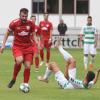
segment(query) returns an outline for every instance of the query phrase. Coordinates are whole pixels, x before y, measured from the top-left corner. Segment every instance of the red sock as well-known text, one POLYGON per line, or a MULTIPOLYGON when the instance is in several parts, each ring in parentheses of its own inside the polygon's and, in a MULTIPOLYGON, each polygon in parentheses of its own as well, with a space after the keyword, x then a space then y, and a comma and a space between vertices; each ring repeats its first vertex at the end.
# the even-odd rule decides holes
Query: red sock
POLYGON ((37 69, 39 66, 39 57, 36 57, 35 60, 35 65, 37 69))
POLYGON ((44 54, 43 50, 44 49, 40 50, 40 56, 42 61, 44 61, 44 54))
POLYGON ((50 50, 48 50, 47 53, 47 64, 49 62, 50 56, 50 50))
POLYGON ((24 83, 28 83, 30 76, 30 69, 29 68, 25 68, 24 71, 24 83))
POLYGON ((13 80, 16 80, 16 78, 21 68, 21 64, 17 65, 19 64, 15 64, 14 67, 13 76, 13 80))

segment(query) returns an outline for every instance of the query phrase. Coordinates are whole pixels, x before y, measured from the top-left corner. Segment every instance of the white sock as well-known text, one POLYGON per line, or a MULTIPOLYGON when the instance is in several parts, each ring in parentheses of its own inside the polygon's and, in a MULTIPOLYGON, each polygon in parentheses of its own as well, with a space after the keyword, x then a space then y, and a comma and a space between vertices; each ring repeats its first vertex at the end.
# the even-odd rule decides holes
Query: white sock
POLYGON ((90 64, 93 64, 94 62, 94 57, 91 56, 90 64))
POLYGON ((49 70, 47 66, 45 73, 43 77, 44 79, 48 79, 52 72, 50 69, 49 70))
POLYGON ((84 56, 84 67, 87 69, 88 60, 88 56, 84 56))
POLYGON ((74 69, 69 69, 68 71, 69 77, 73 78, 74 80, 76 77, 76 68, 72 68, 74 69))
POLYGON ((66 51, 61 47, 63 46, 59 46, 59 48, 58 48, 60 52, 63 56, 66 61, 70 60, 68 59, 71 58, 73 57, 66 51))

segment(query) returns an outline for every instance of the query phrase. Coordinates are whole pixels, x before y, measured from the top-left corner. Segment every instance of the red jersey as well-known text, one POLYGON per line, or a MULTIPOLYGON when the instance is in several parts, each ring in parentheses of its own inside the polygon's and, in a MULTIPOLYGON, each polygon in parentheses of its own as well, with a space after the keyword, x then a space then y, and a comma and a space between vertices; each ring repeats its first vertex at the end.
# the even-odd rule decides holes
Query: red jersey
POLYGON ((8 31, 12 31, 14 36, 13 45, 15 45, 23 47, 28 47, 32 45, 31 39, 30 38, 30 34, 31 36, 32 32, 34 32, 35 25, 34 24, 31 20, 27 20, 26 23, 22 23, 20 19, 15 19, 17 20, 13 20, 10 24, 8 30, 8 31))
POLYGON ((50 30, 54 30, 53 29, 52 23, 48 21, 49 22, 43 21, 41 21, 39 25, 39 26, 41 30, 41 36, 43 40, 48 40, 50 37, 50 30))

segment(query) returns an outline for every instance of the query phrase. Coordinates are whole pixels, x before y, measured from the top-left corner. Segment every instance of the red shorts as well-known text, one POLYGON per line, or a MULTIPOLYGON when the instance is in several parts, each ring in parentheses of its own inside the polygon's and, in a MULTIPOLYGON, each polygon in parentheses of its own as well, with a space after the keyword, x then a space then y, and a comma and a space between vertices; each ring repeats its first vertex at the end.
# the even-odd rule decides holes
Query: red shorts
POLYGON ((14 58, 19 57, 17 56, 22 56, 24 59, 24 61, 28 61, 32 62, 33 60, 33 46, 32 46, 25 48, 17 46, 14 45, 12 48, 12 50, 14 58))
POLYGON ((40 46, 43 48, 48 48, 46 49, 51 48, 52 43, 49 43, 49 40, 45 40, 40 42, 40 46))

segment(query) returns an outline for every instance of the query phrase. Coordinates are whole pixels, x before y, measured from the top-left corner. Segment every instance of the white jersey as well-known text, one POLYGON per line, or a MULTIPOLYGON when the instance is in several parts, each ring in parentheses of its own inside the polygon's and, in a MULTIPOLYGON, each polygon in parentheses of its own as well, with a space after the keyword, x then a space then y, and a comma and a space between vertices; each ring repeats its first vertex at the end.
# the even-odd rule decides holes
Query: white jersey
POLYGON ((82 89, 83 88, 91 88, 94 84, 93 80, 92 82, 91 80, 88 85, 84 85, 83 81, 71 78, 69 78, 69 82, 73 85, 74 88, 82 89))
POLYGON ((58 83, 59 86, 64 89, 75 89, 73 88, 78 89, 87 88, 91 88, 93 86, 94 82, 93 81, 89 82, 88 86, 85 86, 83 83, 83 81, 72 78, 69 78, 69 80, 66 79, 64 75, 61 71, 57 72, 55 75, 55 79, 58 83))
POLYGON ((73 89, 74 88, 72 84, 65 78, 64 74, 60 71, 56 73, 55 76, 55 80, 57 81, 59 86, 63 89, 73 89))
POLYGON ((84 44, 94 44, 95 42, 95 37, 96 31, 96 27, 92 25, 86 25, 82 27, 81 34, 85 35, 84 36, 84 44))

